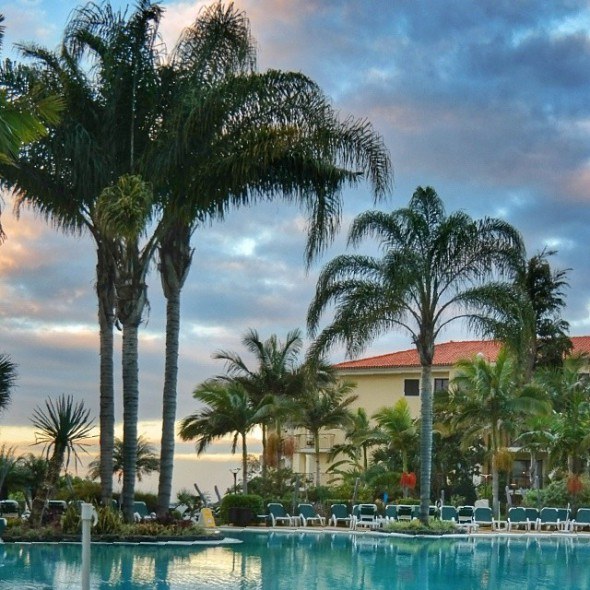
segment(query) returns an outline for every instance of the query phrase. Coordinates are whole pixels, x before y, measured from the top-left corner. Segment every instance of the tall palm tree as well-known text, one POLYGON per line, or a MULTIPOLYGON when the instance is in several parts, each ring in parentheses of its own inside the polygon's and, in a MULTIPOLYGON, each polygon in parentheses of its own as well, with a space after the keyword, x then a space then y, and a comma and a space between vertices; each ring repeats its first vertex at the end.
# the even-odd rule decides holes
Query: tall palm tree
POLYGON ((402 458, 402 471, 405 473, 409 471, 409 454, 416 444, 418 437, 418 431, 414 420, 412 419, 408 403, 405 399, 400 399, 394 406, 382 408, 377 412, 373 416, 379 426, 380 432, 379 440, 387 445, 390 449, 398 451, 402 458))
POLYGON ((421 519, 426 523, 430 504, 433 406, 432 367, 435 341, 443 328, 459 317, 469 317, 472 310, 466 305, 470 290, 496 273, 507 273, 522 254, 522 243, 517 231, 504 221, 490 218, 475 221, 462 211, 447 215, 442 201, 432 187, 418 187, 411 199, 408 207, 388 213, 373 211, 363 213, 354 220, 349 235, 349 244, 356 245, 367 236, 376 237, 384 254, 382 259, 361 255, 341 255, 332 260, 323 270, 319 278, 314 299, 308 311, 308 326, 312 334, 316 333, 322 313, 330 306, 335 306, 334 320, 319 334, 311 354, 324 351, 337 342, 345 343, 348 355, 358 354, 374 339, 391 330, 400 329, 409 333, 417 349, 421 365, 421 420, 420 457, 421 519))
MULTIPOLYGON (((159 461, 155 448, 144 435, 137 436, 137 443, 136 478, 140 483, 143 477, 159 470, 159 461)), ((114 452, 113 472, 118 478, 118 482, 122 481, 124 470, 124 449, 123 440, 115 437, 114 452)), ((93 480, 100 479, 100 458, 89 463, 88 477, 93 480)))
POLYGON ((15 166, 1 166, 0 173, 7 184, 18 189, 20 196, 17 206, 31 205, 60 229, 69 233, 88 233, 95 240, 97 254, 96 283, 100 340, 100 421, 101 497, 106 505, 112 495, 112 463, 114 436, 113 330, 115 322, 115 262, 112 256, 113 244, 97 224, 96 203, 102 191, 125 174, 137 173, 141 154, 153 139, 154 103, 157 97, 155 77, 156 65, 159 61, 157 29, 162 12, 161 8, 147 0, 140 0, 135 11, 129 14, 114 11, 109 4, 87 4, 73 11, 65 31, 61 47, 54 53, 36 45, 21 46, 24 56, 34 61, 32 66, 19 66, 18 77, 8 65, 1 72, 2 81, 23 92, 32 85, 47 87, 46 93, 59 95, 65 104, 60 124, 31 148, 20 153, 15 166))
POLYGON ((325 429, 336 429, 349 427, 353 419, 353 415, 349 407, 358 398, 356 394, 351 394, 355 387, 352 383, 346 382, 337 383, 334 376, 332 383, 318 382, 314 365, 306 366, 307 372, 306 386, 303 394, 291 404, 291 411, 288 420, 293 427, 306 429, 312 436, 314 443, 315 473, 315 485, 319 487, 321 482, 320 447, 320 430, 325 429))
POLYGON ((5 354, 0 354, 0 412, 5 409, 10 404, 11 393, 16 381, 17 375, 16 365, 11 360, 9 356, 5 354))
MULTIPOLYGON (((256 330, 250 329, 243 335, 242 344, 248 353, 254 357, 255 365, 250 368, 239 354, 231 351, 221 350, 214 353, 213 358, 225 361, 227 375, 218 377, 229 381, 236 380, 242 384, 254 404, 271 401, 272 405, 268 409, 261 424, 262 434, 263 458, 262 471, 266 474, 266 455, 268 427, 271 423, 275 425, 279 439, 278 452, 280 454, 280 425, 285 404, 282 402, 298 395, 302 389, 302 375, 298 370, 299 356, 303 343, 300 330, 296 329, 288 332, 284 341, 279 340, 275 334, 263 341, 256 330)), ((280 457, 277 457, 277 465, 280 466, 280 457)))
POLYGON ((141 240, 147 232, 147 227, 152 219, 153 197, 152 188, 138 176, 124 175, 114 185, 103 190, 96 204, 97 225, 109 240, 111 258, 114 262, 114 280, 116 316, 122 327, 123 427, 124 462, 122 502, 123 513, 128 522, 133 521, 137 457, 139 390, 138 359, 138 333, 147 299, 146 275, 157 244, 157 230, 142 244, 141 240))
POLYGON ((507 446, 512 435, 517 434, 517 428, 527 414, 547 414, 550 410, 550 404, 543 390, 532 386, 520 387, 518 375, 518 364, 504 347, 499 353, 494 364, 481 357, 463 360, 456 364, 457 374, 453 379, 449 397, 453 413, 453 423, 462 429, 464 444, 475 438, 487 438, 491 464, 493 508, 495 515, 499 517, 499 489, 498 462, 500 451, 507 446))
POLYGON ((79 460, 78 451, 86 452, 86 441, 93 437, 94 422, 90 417, 90 410, 86 408, 83 401, 75 403, 72 396, 62 395, 55 401, 50 398, 45 401, 45 408, 35 408, 31 420, 35 430, 35 444, 44 444, 44 453, 48 461, 48 467, 45 479, 33 500, 31 516, 31 521, 34 526, 40 526, 46 503, 57 485, 62 468, 67 468, 71 459, 77 464, 79 460))
POLYGON ((244 387, 237 381, 208 380, 197 387, 193 393, 194 398, 206 406, 181 420, 179 434, 182 440, 196 440, 196 446, 197 454, 201 454, 213 441, 233 434, 232 453, 236 452, 238 440, 241 444, 242 456, 242 487, 243 493, 247 493, 248 482, 247 477, 248 466, 247 461, 247 434, 258 425, 268 408, 267 403, 257 404, 253 403, 244 387))
POLYGON ((164 215, 170 222, 159 246, 160 272, 167 304, 166 355, 158 511, 167 510, 170 497, 173 462, 180 310, 180 295, 192 261, 191 237, 210 219, 222 219, 231 208, 277 197, 301 205, 308 217, 308 240, 306 254, 308 262, 327 245, 339 226, 343 186, 369 181, 377 200, 389 191, 391 164, 381 138, 366 120, 340 120, 323 93, 310 79, 299 73, 272 71, 256 72, 256 49, 246 14, 232 5, 216 2, 200 12, 194 24, 183 32, 165 69, 166 78, 165 97, 159 117, 162 127, 155 146, 154 184, 161 186, 167 197, 164 215))

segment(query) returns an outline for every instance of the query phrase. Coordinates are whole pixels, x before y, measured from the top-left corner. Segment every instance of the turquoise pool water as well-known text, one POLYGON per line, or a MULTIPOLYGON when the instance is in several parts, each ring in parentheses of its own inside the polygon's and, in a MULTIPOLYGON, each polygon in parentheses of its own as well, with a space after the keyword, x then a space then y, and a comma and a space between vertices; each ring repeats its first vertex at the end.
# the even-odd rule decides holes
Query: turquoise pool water
MULTIPOLYGON (((386 537, 338 535, 315 533, 248 533, 235 534, 245 543, 213 547, 106 545, 92 545, 91 586, 92 590, 255 590, 329 589, 334 590, 480 590, 546 590, 590 590, 590 544, 587 540, 558 537, 539 539, 531 537, 507 538, 497 537, 454 539, 405 539, 386 537)), ((79 545, 7 544, 0 546, 0 590, 56 590, 80 588, 81 549, 79 545)))

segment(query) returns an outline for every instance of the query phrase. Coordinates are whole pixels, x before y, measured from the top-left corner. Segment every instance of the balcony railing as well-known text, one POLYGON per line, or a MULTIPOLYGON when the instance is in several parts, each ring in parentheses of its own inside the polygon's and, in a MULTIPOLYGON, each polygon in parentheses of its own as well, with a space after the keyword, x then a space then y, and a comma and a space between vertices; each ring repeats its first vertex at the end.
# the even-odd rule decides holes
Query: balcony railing
MULTIPOLYGON (((295 446, 295 452, 314 452, 315 448, 315 444, 313 436, 308 434, 298 434, 294 436, 295 446)), ((320 452, 327 452, 331 450, 334 445, 335 434, 321 434, 319 437, 319 442, 320 452)))

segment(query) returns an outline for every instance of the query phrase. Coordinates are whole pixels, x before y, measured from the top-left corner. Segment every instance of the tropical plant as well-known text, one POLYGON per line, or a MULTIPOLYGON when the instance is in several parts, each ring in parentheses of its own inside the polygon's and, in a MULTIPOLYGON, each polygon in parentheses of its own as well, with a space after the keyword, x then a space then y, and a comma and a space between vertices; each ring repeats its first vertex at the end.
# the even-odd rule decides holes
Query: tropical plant
POLYGON ((3 443, 0 449, 0 491, 4 490, 4 484, 6 479, 9 474, 17 464, 21 458, 15 454, 15 447, 7 446, 3 443))
POLYGON ((590 437, 588 433, 590 429, 590 383, 586 374, 583 370, 587 365, 588 359, 582 355, 572 355, 565 360, 561 368, 543 370, 537 375, 537 379, 541 386, 547 390, 553 404, 554 413, 551 431, 555 438, 551 447, 551 459, 554 464, 560 462, 567 465, 568 476, 579 475, 582 471, 584 458, 590 448, 590 437))
POLYGON ((258 404, 254 404, 242 384, 236 381, 232 382, 226 382, 219 380, 208 380, 197 387, 193 393, 194 398, 206 406, 181 420, 179 434, 182 440, 196 440, 196 446, 197 454, 201 454, 214 441, 228 435, 233 435, 232 453, 235 453, 239 440, 242 451, 242 489, 244 494, 248 493, 247 462, 247 434, 264 418, 269 406, 264 400, 258 404))
POLYGON ((5 409, 10 404, 11 393, 16 381, 17 376, 16 365, 11 360, 9 356, 4 354, 0 354, 0 412, 5 409))
POLYGON ((276 457, 271 462, 272 466, 281 467, 281 422, 285 407, 285 401, 298 395, 302 388, 301 375, 298 371, 298 362, 302 344, 301 333, 298 329, 288 332, 284 342, 273 335, 263 341, 256 330, 250 328, 242 338, 242 344, 248 353, 254 357, 255 365, 250 369, 240 355, 234 352, 223 350, 215 352, 212 358, 224 360, 227 374, 218 379, 230 381, 237 380, 242 384, 254 404, 259 404, 263 401, 272 403, 260 424, 262 432, 262 472, 265 477, 270 457, 267 451, 268 443, 268 428, 273 423, 277 434, 276 457))
POLYGON ((405 474, 409 472, 409 454, 416 446, 418 439, 418 431, 415 420, 412 419, 410 410, 407 401, 402 398, 394 406, 382 408, 372 416, 377 422, 379 429, 379 435, 378 439, 381 443, 385 443, 391 450, 399 451, 402 459, 402 470, 405 474))
POLYGON ((479 356, 461 361, 456 364, 457 375, 453 378, 449 394, 449 402, 452 408, 454 425, 461 428, 464 446, 468 445, 474 440, 482 438, 487 442, 491 464, 493 506, 494 514, 499 515, 499 469, 501 460, 513 435, 517 434, 517 429, 525 415, 540 414, 549 414, 550 404, 544 391, 531 385, 523 387, 519 385, 518 364, 504 347, 499 353, 494 364, 479 356))
MULTIPOLYGON (((155 448, 144 435, 139 435, 137 439, 136 466, 135 474, 138 481, 141 482, 143 477, 159 470, 159 460, 155 448)), ((124 449, 123 440, 116 437, 114 445, 113 472, 117 477, 120 484, 122 479, 124 470, 124 449)), ((100 479, 100 458, 89 463, 88 477, 93 480, 100 479)))
POLYGON ((529 383, 536 367, 559 367, 572 348, 572 344, 567 334, 570 325, 559 316, 565 305, 564 288, 568 286, 567 279, 567 270, 552 270, 548 258, 556 252, 544 250, 528 260, 524 257, 516 266, 515 278, 512 283, 491 283, 471 292, 471 304, 481 308, 481 313, 471 317, 472 325, 485 335, 500 340, 508 347, 520 365, 521 383, 529 383))
POLYGON ((347 428, 351 425, 353 418, 350 406, 359 396, 350 393, 354 390, 354 384, 347 382, 337 382, 335 374, 332 374, 332 378, 328 383, 315 363, 310 363, 305 366, 305 384, 304 393, 292 403, 290 415, 288 421, 291 426, 306 429, 312 437, 314 442, 315 474, 315 485, 320 487, 320 430, 325 429, 347 428))
POLYGON ((308 239, 306 251, 308 262, 328 244, 340 222, 342 188, 367 180, 378 199, 389 191, 391 164, 382 140, 366 120, 340 119, 317 85, 300 73, 273 71, 258 73, 256 69, 256 48, 245 13, 232 6, 216 2, 202 11, 192 26, 185 30, 172 53, 171 66, 164 69, 165 97, 158 119, 162 121, 162 129, 154 148, 154 185, 159 179, 167 198, 163 216, 169 221, 159 249, 161 278, 167 303, 166 357, 159 497, 159 512, 168 508, 172 477, 180 305, 180 294, 192 261, 191 236, 210 218, 222 219, 230 208, 276 198, 300 204, 308 216, 308 239))
POLYGON ((45 402, 45 408, 35 407, 31 420, 35 430, 35 443, 44 445, 43 453, 48 460, 46 477, 33 500, 30 520, 33 526, 40 526, 46 504, 57 484, 61 472, 63 468, 67 469, 72 458, 76 466, 79 461, 78 451, 86 452, 86 441, 93 437, 94 424, 90 416, 90 410, 86 408, 83 401, 75 403, 72 396, 62 395, 55 401, 49 397, 45 402))
POLYGON ((138 173, 139 159, 153 138, 155 87, 154 73, 157 60, 157 28, 162 12, 159 6, 145 0, 141 0, 128 18, 125 12, 115 12, 108 3, 99 5, 90 3, 73 11, 66 27, 61 47, 54 53, 36 45, 21 46, 24 56, 33 60, 33 66, 19 66, 17 76, 12 65, 6 65, 0 72, 3 84, 22 92, 32 85, 46 88, 46 95, 61 95, 64 105, 61 122, 31 148, 20 153, 15 166, 0 167, 6 184, 19 190, 18 208, 30 205, 65 232, 88 232, 96 242, 98 314, 100 330, 100 442, 102 502, 108 506, 112 493, 112 463, 114 432, 113 331, 115 320, 115 265, 111 255, 111 240, 100 230, 96 215, 96 203, 102 191, 126 174, 138 173))
POLYGON ((408 207, 388 213, 376 211, 363 213, 354 220, 349 235, 349 244, 356 245, 367 236, 377 237, 384 254, 383 259, 361 255, 340 255, 324 268, 319 278, 314 299, 308 313, 308 327, 315 335, 322 312, 333 304, 335 308, 334 320, 319 335, 311 352, 316 354, 339 342, 345 343, 348 355, 357 355, 375 338, 396 328, 408 332, 416 346, 422 368, 421 379, 420 483, 421 499, 421 518, 426 523, 430 503, 432 435, 432 367, 435 342, 441 330, 458 317, 469 317, 473 310, 468 306, 470 290, 496 274, 508 273, 522 254, 522 244, 519 234, 506 222, 496 219, 473 220, 462 211, 447 215, 442 201, 432 187, 418 187, 411 199, 408 207))
POLYGON ((106 238, 114 272, 113 282, 115 293, 116 317, 123 329, 122 346, 123 410, 123 477, 122 508, 127 522, 133 520, 138 442, 137 430, 139 395, 138 352, 138 333, 147 299, 146 275, 157 244, 157 230, 142 244, 140 240, 146 236, 148 226, 152 220, 153 194, 151 187, 137 175, 123 175, 115 184, 104 189, 96 202, 96 224, 106 238))
POLYGON ((333 446, 328 459, 331 464, 329 471, 333 471, 340 468, 349 461, 344 460, 333 463, 334 459, 340 454, 343 454, 351 460, 355 466, 361 467, 363 472, 367 471, 369 464, 369 449, 379 443, 377 428, 371 422, 364 408, 357 408, 356 412, 352 413, 351 423, 345 430, 344 436, 345 442, 333 446))

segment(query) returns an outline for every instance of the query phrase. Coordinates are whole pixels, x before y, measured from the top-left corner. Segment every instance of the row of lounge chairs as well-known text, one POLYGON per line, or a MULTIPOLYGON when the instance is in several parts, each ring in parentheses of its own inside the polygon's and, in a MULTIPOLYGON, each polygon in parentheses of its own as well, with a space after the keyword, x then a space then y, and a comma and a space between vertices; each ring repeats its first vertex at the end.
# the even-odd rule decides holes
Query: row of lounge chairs
MULTIPOLYGON (((576 532, 590 527, 590 508, 579 508, 573 519, 570 509, 546 507, 539 510, 535 508, 515 507, 509 508, 507 520, 498 520, 493 517, 492 509, 488 507, 460 506, 443 506, 439 508, 430 506, 430 515, 445 521, 455 522, 457 526, 471 532, 480 527, 490 526, 492 530, 505 530, 510 531, 520 529, 531 531, 551 530, 576 532)), ((384 515, 379 515, 376 504, 366 504, 354 505, 351 513, 346 504, 331 504, 331 513, 327 521, 330 526, 344 525, 354 529, 361 527, 373 529, 382 527, 387 522, 412 520, 419 517, 419 506, 389 504, 385 506, 384 515)), ((281 524, 309 526, 315 523, 325 527, 326 519, 318 514, 313 505, 303 503, 298 505, 298 515, 294 516, 289 515, 281 503, 269 503, 268 507, 269 515, 264 517, 274 526, 281 524)))

